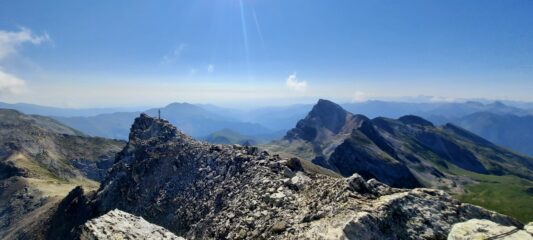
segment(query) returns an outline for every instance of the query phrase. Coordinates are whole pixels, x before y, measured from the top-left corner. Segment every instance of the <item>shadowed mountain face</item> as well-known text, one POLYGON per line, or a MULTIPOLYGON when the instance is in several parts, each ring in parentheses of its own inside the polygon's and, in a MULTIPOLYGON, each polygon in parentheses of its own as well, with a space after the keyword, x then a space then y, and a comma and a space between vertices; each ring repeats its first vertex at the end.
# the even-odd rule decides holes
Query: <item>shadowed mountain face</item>
POLYGON ((460 169, 473 173, 499 175, 509 174, 528 179, 533 179, 533 159, 515 154, 493 144, 465 130, 450 124, 443 127, 436 127, 430 122, 417 116, 409 115, 398 119, 378 118, 371 120, 361 115, 353 115, 334 103, 321 99, 313 108, 307 117, 299 122, 295 128, 289 131, 284 139, 266 147, 274 151, 294 155, 311 160, 317 164, 333 170, 345 176, 358 173, 367 178, 375 178, 392 186, 407 187, 426 186, 459 190, 470 181, 450 169, 460 169))
POLYGON ((305 119, 301 120, 297 123, 297 127, 289 131, 285 137, 285 139, 303 139, 308 141, 321 140, 320 138, 324 138, 330 135, 335 135, 340 133, 346 125, 354 120, 354 116, 346 111, 336 104, 327 100, 320 99, 305 119))
POLYGON ((41 214, 49 210, 64 196, 77 185, 82 185, 92 189, 98 186, 97 181, 102 180, 107 170, 113 163, 115 155, 124 146, 125 142, 89 137, 50 118, 32 115, 26 115, 14 110, 0 109, 0 238, 7 239, 13 234, 22 235, 26 228, 37 227, 41 214))
MULTIPOLYGON (((358 128, 363 122, 368 120, 365 116, 359 115, 354 115, 346 111, 336 104, 330 101, 321 99, 312 109, 306 117, 298 122, 296 127, 288 131, 282 142, 289 142, 293 145, 288 146, 284 146, 284 143, 278 145, 280 150, 291 146, 295 152, 298 151, 301 153, 297 156, 307 159, 314 159, 318 162, 328 158, 336 147, 342 143, 351 133, 354 128, 358 128)), ((277 151, 276 145, 271 145, 275 148, 271 150, 277 151)), ((325 162, 321 165, 328 165, 325 162)))

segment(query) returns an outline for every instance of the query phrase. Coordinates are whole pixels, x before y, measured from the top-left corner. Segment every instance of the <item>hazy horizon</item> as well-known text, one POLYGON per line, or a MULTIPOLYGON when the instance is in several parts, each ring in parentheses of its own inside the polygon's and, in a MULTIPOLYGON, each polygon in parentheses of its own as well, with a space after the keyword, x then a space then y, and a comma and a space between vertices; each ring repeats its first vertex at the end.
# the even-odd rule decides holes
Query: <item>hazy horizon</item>
POLYGON ((229 0, 215 1, 200 0, 196 1, 164 1, 157 5, 140 1, 126 1, 85 3, 66 1, 37 2, 7 1, 0 3, 0 102, 21 102, 60 107, 109 107, 158 106, 172 102, 210 103, 226 106, 261 106, 309 103, 320 97, 342 102, 376 99, 415 99, 421 96, 435 96, 435 100, 448 101, 475 99, 533 101, 533 30, 532 1, 448 1, 438 2, 418 1, 400 2, 392 1, 374 2, 340 1, 334 3, 299 1, 257 1, 229 0))
POLYGON ((191 104, 200 106, 205 105, 238 110, 249 110, 267 108, 280 108, 301 105, 314 105, 320 99, 330 100, 342 104, 362 104, 370 102, 404 103, 409 103, 414 104, 418 103, 435 104, 462 103, 473 102, 484 104, 490 104, 500 102, 510 106, 528 109, 533 106, 533 101, 517 101, 501 99, 447 99, 438 97, 422 96, 418 96, 414 97, 382 98, 376 98, 360 100, 356 101, 352 100, 340 100, 340 101, 330 98, 319 97, 313 98, 309 98, 305 100, 292 102, 277 102, 273 101, 259 102, 250 102, 244 103, 241 101, 220 103, 212 102, 173 101, 159 104, 149 105, 115 105, 93 106, 72 106, 50 105, 27 102, 14 102, 4 101, 0 103, 15 104, 28 104, 43 107, 47 107, 63 109, 79 110, 94 109, 108 109, 111 111, 141 111, 153 108, 162 108, 174 103, 183 104, 191 104))

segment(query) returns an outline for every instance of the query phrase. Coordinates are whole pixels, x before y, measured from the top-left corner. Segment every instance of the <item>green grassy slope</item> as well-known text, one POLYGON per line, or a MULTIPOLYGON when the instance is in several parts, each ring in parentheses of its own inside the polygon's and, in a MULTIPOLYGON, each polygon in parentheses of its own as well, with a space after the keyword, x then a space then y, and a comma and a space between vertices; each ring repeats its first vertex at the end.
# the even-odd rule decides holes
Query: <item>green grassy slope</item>
POLYGON ((524 223, 533 221, 533 182, 528 180, 511 175, 506 175, 502 176, 479 174, 463 170, 455 166, 451 165, 449 170, 458 175, 468 176, 479 183, 467 185, 464 194, 456 196, 460 201, 477 205, 500 213, 514 217, 524 223))

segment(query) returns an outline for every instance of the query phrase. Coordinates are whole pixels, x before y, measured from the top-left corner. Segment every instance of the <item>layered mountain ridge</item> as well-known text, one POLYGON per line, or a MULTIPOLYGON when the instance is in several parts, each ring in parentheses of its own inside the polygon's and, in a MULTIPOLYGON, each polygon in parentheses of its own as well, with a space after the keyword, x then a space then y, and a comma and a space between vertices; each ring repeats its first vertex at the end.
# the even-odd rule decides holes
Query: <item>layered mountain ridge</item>
MULTIPOLYGON (((357 173, 368 179, 375 178, 391 186, 411 188, 421 186, 442 189, 460 195, 469 193, 469 188, 480 182, 497 182, 498 188, 507 186, 521 196, 525 202, 533 200, 532 196, 526 192, 533 186, 533 159, 510 151, 494 144, 466 130, 451 124, 436 126, 421 117, 409 115, 394 119, 381 117, 370 119, 362 115, 356 115, 348 112, 335 103, 320 99, 307 116, 303 119, 281 140, 261 146, 265 149, 288 157, 293 156, 308 160, 345 176, 357 173), (501 176, 512 179, 513 188, 504 178, 496 179, 501 176), (492 177, 496 180, 486 180, 492 177)), ((521 215, 526 219, 527 215, 521 215)))
MULTIPOLYGON (((143 112, 153 117, 158 117, 159 113, 164 118, 168 120, 180 129, 190 135, 198 138, 205 137, 214 132, 224 129, 230 129, 241 134, 245 134, 271 139, 272 130, 266 128, 259 124, 244 122, 235 119, 228 116, 223 116, 204 109, 196 105, 185 103, 172 103, 159 109, 155 108, 148 109, 143 112)), ((136 111, 134 112, 120 112, 101 114, 93 116, 81 117, 59 117, 55 116, 54 118, 63 123, 80 130, 92 136, 100 136, 115 139, 127 139, 132 121, 142 112, 136 111)))
MULTIPOLYGON (((144 234, 175 239, 179 236, 189 239, 394 239, 446 239, 454 224, 473 219, 485 219, 500 225, 520 229, 524 226, 515 219, 469 204, 462 203, 441 190, 418 188, 410 190, 391 187, 373 178, 392 179, 398 176, 378 175, 377 168, 387 172, 388 168, 403 166, 418 182, 419 176, 412 166, 403 165, 401 154, 391 136, 419 136, 418 140, 430 146, 435 142, 426 132, 436 127, 417 116, 407 116, 396 120, 381 118, 371 120, 365 117, 339 111, 323 111, 319 108, 335 106, 323 100, 315 113, 300 125, 317 127, 313 140, 323 141, 316 147, 333 146, 326 163, 337 166, 335 174, 300 158, 277 155, 249 146, 211 144, 195 140, 180 131, 166 120, 154 118, 144 114, 136 118, 130 130, 129 141, 117 155, 98 189, 96 184, 86 184, 89 175, 71 157, 57 158, 34 158, 27 149, 36 149, 39 155, 44 149, 54 156, 74 156, 69 145, 57 139, 68 138, 69 142, 89 151, 77 153, 78 157, 97 162, 99 158, 91 160, 93 156, 113 155, 124 143, 102 139, 88 138, 50 119, 19 114, 14 123, 3 123, 4 129, 16 129, 18 137, 7 138, 5 145, 26 155, 40 168, 25 168, 28 175, 11 175, 16 172, 0 169, 7 178, 2 180, 2 186, 9 182, 30 182, 34 179, 50 181, 40 169, 55 176, 53 181, 39 187, 34 184, 10 185, 2 199, 26 199, 16 208, 30 211, 17 213, 19 217, 8 221, 9 225, 3 239, 89 239, 115 236, 132 237, 144 234), (341 173, 342 163, 353 161, 354 156, 359 157, 359 162, 370 160, 359 156, 365 152, 376 159, 377 163, 390 164, 356 171, 362 175, 341 173), (51 186, 65 186, 52 199, 42 191, 51 186), (81 183, 82 187, 77 187, 61 200, 73 183, 81 183), (341 144, 327 145, 331 139, 342 139, 341 144), (95 140, 105 142, 98 148, 92 147, 95 140), (389 159, 380 159, 376 153, 386 155, 389 159), (102 152, 89 154, 92 148, 102 152), (26 139, 18 143, 13 139, 26 139), (10 189, 22 189, 14 193, 10 189)), ((444 127, 447 133, 464 142, 473 141, 484 151, 494 145, 460 128, 450 125, 444 127)), ((293 141, 303 142, 298 133, 286 135, 293 141)), ((19 166, 26 161, 18 159, 11 160, 19 166)), ((446 172, 442 172, 446 178, 459 177, 446 172)), ((328 156, 328 151, 317 148, 323 156, 328 156)), ((483 166, 490 175, 491 168, 483 166)), ((395 169, 394 173, 402 173, 400 169, 395 169)))
MULTIPOLYGON (((416 165, 417 169, 410 172, 430 172, 437 177, 444 176, 435 165, 446 168, 451 164, 471 172, 496 175, 511 174, 519 176, 523 178, 532 179, 533 167, 533 159, 513 153, 495 145, 465 130, 451 124, 447 124, 442 127, 437 127, 425 119, 411 115, 403 116, 396 120, 380 117, 371 120, 362 115, 353 115, 335 103, 325 100, 319 100, 306 118, 298 122, 295 128, 289 131, 280 144, 288 143, 294 145, 303 145, 300 149, 308 148, 309 152, 301 153, 297 151, 289 152, 305 158, 310 155, 313 162, 336 171, 345 176, 358 172, 371 178, 383 171, 383 166, 399 163, 408 167, 416 165), (371 170, 372 166, 362 166, 366 163, 377 164, 375 170, 371 170), (436 161, 430 164, 418 164, 424 162, 428 162, 428 158, 436 161), (500 157, 497 153, 501 153, 505 157, 500 157)), ((388 180, 383 177, 379 179, 388 184, 395 185, 395 180, 388 180)), ((405 178, 397 181, 405 184, 405 178)), ((403 171, 396 168, 393 172, 403 171)), ((405 187, 411 187, 409 182, 405 187)), ((286 148, 291 150, 290 146, 286 148)))
POLYGON ((533 148, 530 143, 533 142, 533 116, 520 116, 508 114, 497 114, 489 112, 480 112, 454 119, 450 122, 476 133, 493 142, 512 149, 518 152, 533 156, 533 148))
POLYGON ((427 189, 412 190, 392 188, 373 179, 367 181, 357 174, 344 178, 330 176, 304 169, 302 160, 271 155, 256 148, 236 145, 215 145, 197 141, 180 132, 166 121, 141 115, 132 126, 128 144, 118 156, 116 162, 97 192, 85 192, 80 188, 72 192, 61 204, 51 221, 69 223, 65 225, 51 224, 47 235, 59 236, 63 239, 76 238, 80 233, 80 227, 85 221, 105 214, 115 209, 139 216, 150 222, 164 227, 176 235, 191 239, 374 239, 378 238, 397 239, 445 239, 453 224, 475 218, 486 219, 508 226, 523 227, 517 220, 471 205, 461 203, 442 191, 427 189))
MULTIPOLYGON (((533 123, 531 107, 529 103, 476 101, 458 102, 410 102, 369 100, 364 102, 339 104, 344 108, 349 111, 364 115, 370 118, 380 117, 397 118, 407 115, 414 115, 423 117, 438 125, 452 123, 475 133, 492 142, 509 148, 523 154, 533 155, 533 151, 530 143, 533 135, 530 130, 533 123)), ((247 141, 251 136, 257 143, 261 143, 280 138, 312 109, 313 104, 303 104, 284 106, 261 107, 254 109, 234 109, 205 104, 174 103, 162 108, 163 116, 180 129, 194 137, 200 137, 215 143, 229 142, 234 143, 244 142, 242 137, 236 139, 235 136, 243 135, 247 141), (193 120, 186 120, 194 115, 193 120), (257 128, 261 131, 252 131, 257 128), (209 122, 206 118, 213 120, 209 122)), ((131 122, 144 109, 150 116, 157 116, 157 109, 151 109, 140 107, 135 108, 101 109, 72 109, 54 108, 29 104, 12 104, 0 103, 0 107, 16 109, 27 114, 37 114, 47 116, 52 116, 66 124, 90 135, 109 138, 126 139, 131 122)))

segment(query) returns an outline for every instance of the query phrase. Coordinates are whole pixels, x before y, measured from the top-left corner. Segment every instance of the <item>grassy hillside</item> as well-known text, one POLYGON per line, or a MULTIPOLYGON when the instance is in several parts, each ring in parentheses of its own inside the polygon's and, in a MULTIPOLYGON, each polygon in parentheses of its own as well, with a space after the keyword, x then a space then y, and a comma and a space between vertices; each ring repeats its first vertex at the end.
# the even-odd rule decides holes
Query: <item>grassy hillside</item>
POLYGON ((494 211, 514 217, 525 223, 533 221, 533 182, 525 179, 510 175, 500 176, 479 174, 467 171, 454 166, 449 169, 457 174, 468 176, 479 183, 467 185, 464 194, 455 196, 460 200, 467 203, 475 204, 494 211))
POLYGON ((204 140, 211 143, 220 144, 238 144, 255 145, 261 142, 262 142, 262 140, 258 138, 244 135, 237 132, 233 131, 230 129, 222 129, 222 130, 214 132, 208 135, 204 140))

